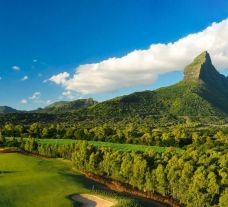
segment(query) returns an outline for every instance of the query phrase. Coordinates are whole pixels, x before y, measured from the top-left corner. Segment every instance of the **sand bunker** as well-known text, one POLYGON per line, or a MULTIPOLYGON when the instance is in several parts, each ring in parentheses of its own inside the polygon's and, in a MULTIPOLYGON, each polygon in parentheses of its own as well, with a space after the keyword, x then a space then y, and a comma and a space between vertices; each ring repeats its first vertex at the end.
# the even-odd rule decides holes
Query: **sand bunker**
POLYGON ((110 201, 104 199, 97 196, 86 194, 79 194, 81 195, 76 195, 72 196, 72 199, 76 201, 78 201, 82 203, 83 203, 83 207, 110 207, 114 205, 114 203, 110 201))

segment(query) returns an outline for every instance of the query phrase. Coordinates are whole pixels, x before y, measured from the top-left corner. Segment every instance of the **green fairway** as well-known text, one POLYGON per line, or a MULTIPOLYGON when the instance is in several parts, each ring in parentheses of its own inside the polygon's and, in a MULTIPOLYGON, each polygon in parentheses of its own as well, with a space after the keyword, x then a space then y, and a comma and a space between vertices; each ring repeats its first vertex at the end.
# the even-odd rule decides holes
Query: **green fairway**
MULTIPOLYGON (((180 149, 181 148, 168 147, 150 146, 134 144, 123 144, 106 142, 94 141, 89 141, 87 142, 97 147, 103 147, 110 148, 114 150, 125 151, 143 151, 141 152, 152 150, 158 152, 163 152, 168 149, 175 149, 175 151, 180 152, 184 150, 180 149)), ((60 145, 69 144, 77 142, 80 142, 80 140, 64 139, 40 139, 37 141, 41 144, 55 144, 60 145)))
POLYGON ((9 207, 58 207, 62 206, 63 207, 73 206, 71 201, 68 197, 69 195, 79 193, 88 193, 94 183, 88 180, 78 173, 72 172, 71 169, 70 163, 55 159, 45 159, 23 155, 21 154, 11 153, 9 154, 0 154, 0 206, 9 207))
POLYGON ((82 174, 72 171, 70 161, 66 161, 58 159, 48 159, 30 156, 17 153, 0 153, 0 207, 74 207, 81 206, 69 198, 74 194, 91 193, 91 189, 94 188, 99 196, 114 200, 115 200, 119 203, 114 206, 123 207, 127 206, 132 207, 150 206, 159 207, 167 206, 151 201, 141 200, 137 200, 131 197, 120 194, 117 194, 106 189, 101 185, 86 178, 82 174))

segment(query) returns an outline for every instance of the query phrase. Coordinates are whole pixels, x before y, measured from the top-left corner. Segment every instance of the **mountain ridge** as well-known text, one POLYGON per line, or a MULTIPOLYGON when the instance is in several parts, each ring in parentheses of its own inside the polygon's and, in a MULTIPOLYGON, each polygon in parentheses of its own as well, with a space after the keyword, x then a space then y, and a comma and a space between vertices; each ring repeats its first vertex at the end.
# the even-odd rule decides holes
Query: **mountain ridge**
POLYGON ((0 106, 0 113, 18 113, 23 111, 18 110, 8 106, 0 106))
POLYGON ((212 63, 209 53, 206 51, 204 51, 193 60, 193 62, 186 66, 184 70, 184 80, 201 80, 205 82, 206 84, 210 85, 214 85, 214 87, 218 87, 218 88, 223 90, 225 88, 226 93, 228 93, 227 86, 228 88, 228 77, 226 77, 218 72, 212 63))
POLYGON ((224 115, 228 114, 228 79, 219 73, 212 64, 210 56, 208 52, 204 51, 194 59, 192 63, 186 66, 184 70, 184 77, 182 81, 173 85, 152 91, 137 92, 132 94, 119 97, 106 101, 92 107, 92 110, 97 114, 103 114, 102 110, 109 114, 113 115, 112 110, 116 113, 141 114, 147 115, 156 114, 160 114, 185 115, 201 116, 206 115, 224 115))
POLYGON ((213 65, 208 51, 204 51, 193 60, 193 62, 186 66, 184 70, 184 76, 183 80, 173 85, 160 88, 152 91, 146 90, 148 91, 136 92, 131 94, 118 97, 98 103, 92 99, 80 99, 68 102, 57 102, 46 107, 32 112, 39 113, 51 113, 74 112, 81 110, 79 115, 88 115, 105 117, 107 118, 120 116, 121 117, 129 116, 148 115, 164 115, 168 114, 178 116, 228 116, 228 78, 220 74, 213 65))
POLYGON ((63 112, 75 110, 88 107, 93 105, 97 103, 99 103, 91 98, 87 98, 89 99, 78 99, 71 101, 61 101, 55 102, 49 105, 44 108, 36 110, 35 111, 35 112, 50 113, 63 112))

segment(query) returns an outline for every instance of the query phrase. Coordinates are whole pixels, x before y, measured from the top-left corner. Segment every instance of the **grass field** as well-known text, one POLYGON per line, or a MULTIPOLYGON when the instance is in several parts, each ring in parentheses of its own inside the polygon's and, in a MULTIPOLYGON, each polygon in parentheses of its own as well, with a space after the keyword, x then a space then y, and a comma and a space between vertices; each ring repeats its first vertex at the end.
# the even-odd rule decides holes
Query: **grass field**
POLYGON ((0 206, 9 207, 38 207, 42 206, 47 207, 65 207, 72 206, 72 201, 67 196, 72 194, 81 193, 88 193, 94 183, 84 178, 81 174, 72 172, 71 167, 69 162, 63 162, 59 160, 50 159, 50 160, 29 156, 13 153, 7 154, 0 154, 0 206))
POLYGON ((115 207, 123 207, 127 206, 131 207, 148 206, 156 206, 160 207, 164 205, 152 203, 153 205, 144 201, 139 206, 139 202, 134 199, 125 197, 105 191, 103 187, 96 183, 86 178, 81 174, 71 170, 71 165, 69 161, 65 161, 58 159, 47 159, 14 153, 0 153, 0 206, 3 207, 62 207, 81 206, 74 202, 70 198, 72 194, 90 193, 93 186, 98 190, 105 193, 111 198, 115 198, 118 203, 115 207))
MULTIPOLYGON (((152 150, 158 152, 164 152, 168 147, 149 146, 144 145, 128 144, 123 144, 106 142, 94 141, 87 141, 91 144, 97 147, 105 147, 110 148, 114 150, 125 151, 143 151, 141 152, 152 150)), ((81 142, 79 140, 65 139, 40 139, 37 141, 41 144, 55 144, 60 145, 69 144, 77 142, 81 142)), ((183 149, 171 147, 176 150, 174 151, 180 152, 184 150, 181 150, 183 149)))
MULTIPOLYGON (((183 151, 183 149, 175 147, 167 147, 153 146, 134 144, 129 144, 113 143, 109 142, 93 141, 89 141, 87 142, 96 147, 104 147, 119 151, 139 151, 143 152, 152 150, 156 152, 163 152, 167 150, 167 149, 174 150, 178 153, 184 152, 183 151)), ((82 142, 82 140, 64 139, 53 139, 47 138, 49 139, 43 138, 41 139, 37 139, 39 144, 61 145, 71 144, 73 143, 82 142)), ((8 140, 12 139, 11 137, 7 137, 8 140)), ((17 140, 21 139, 18 137, 16 137, 17 140)), ((25 138, 23 139, 28 139, 26 138, 25 138)))

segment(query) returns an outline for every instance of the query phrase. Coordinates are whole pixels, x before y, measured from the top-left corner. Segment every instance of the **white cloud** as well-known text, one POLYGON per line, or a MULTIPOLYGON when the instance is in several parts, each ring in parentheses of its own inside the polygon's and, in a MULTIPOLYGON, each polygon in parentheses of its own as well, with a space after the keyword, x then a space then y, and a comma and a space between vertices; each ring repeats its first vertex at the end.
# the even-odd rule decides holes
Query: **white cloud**
POLYGON ((31 97, 28 98, 31 100, 38 100, 40 98, 41 94, 40 92, 36 92, 34 93, 33 94, 31 97))
POLYGON ((71 91, 66 91, 62 92, 63 97, 64 96, 68 96, 71 95, 71 91))
POLYGON ((47 104, 51 104, 53 102, 51 100, 47 100, 46 103, 47 104))
POLYGON ((196 56, 206 49, 210 54, 214 64, 218 69, 223 69, 228 68, 228 18, 218 23, 214 23, 202 31, 200 32, 191 34, 174 42, 171 42, 167 44, 152 44, 148 49, 142 50, 135 50, 122 57, 118 58, 115 57, 107 59, 98 63, 81 65, 77 67, 74 75, 70 77, 69 73, 65 72, 52 76, 49 80, 63 86, 67 91, 75 91, 84 94, 90 94, 99 93, 118 90, 119 89, 139 85, 145 85, 152 84, 159 75, 173 71, 183 70, 185 65, 191 62, 195 56, 196 56))
POLYGON ((21 102, 21 104, 27 104, 29 102, 25 99, 22 99, 21 102))
POLYGON ((71 100, 75 98, 75 97, 72 93, 71 91, 65 91, 61 93, 63 94, 62 95, 61 97, 60 95, 61 99, 63 95, 63 97, 65 97, 71 100))
POLYGON ((20 71, 20 67, 15 65, 16 66, 12 66, 12 69, 16 71, 20 71))
POLYGON ((23 81, 28 80, 28 76, 27 75, 23 77, 22 76, 21 81, 23 81))
POLYGON ((64 73, 61 73, 57 75, 52 76, 49 80, 55 82, 57 84, 65 84, 67 82, 67 78, 71 75, 70 74, 66 72, 62 72, 64 73))

